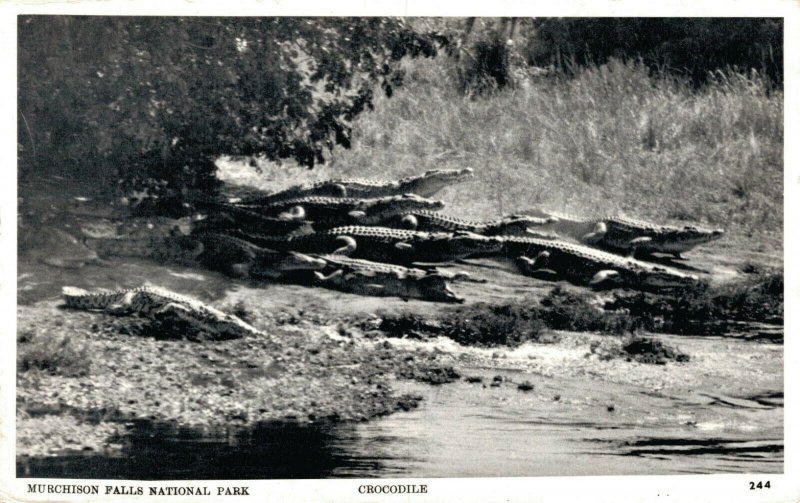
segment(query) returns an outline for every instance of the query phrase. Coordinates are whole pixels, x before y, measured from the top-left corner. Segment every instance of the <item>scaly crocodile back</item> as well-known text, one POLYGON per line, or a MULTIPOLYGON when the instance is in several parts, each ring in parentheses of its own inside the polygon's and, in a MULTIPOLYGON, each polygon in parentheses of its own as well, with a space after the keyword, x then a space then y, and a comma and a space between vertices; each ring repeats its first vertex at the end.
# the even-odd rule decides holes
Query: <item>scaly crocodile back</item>
POLYGON ((563 241, 542 239, 531 237, 522 237, 510 236, 500 238, 504 243, 506 252, 510 255, 526 254, 546 250, 556 250, 601 264, 612 265, 617 267, 628 268, 632 266, 640 266, 648 267, 653 265, 637 261, 630 258, 596 249, 588 246, 563 241), (527 253, 521 253, 521 252, 527 248, 527 253))
POLYGON ((447 185, 472 178, 473 174, 470 168, 456 170, 432 170, 419 175, 415 175, 395 180, 358 178, 334 179, 296 185, 276 193, 244 199, 243 204, 249 204, 262 205, 289 199, 312 196, 348 197, 365 198, 392 196, 408 193, 415 193, 425 197, 430 197, 447 185))
POLYGON ((498 235, 526 234, 528 226, 539 225, 545 220, 533 217, 519 216, 514 215, 488 221, 475 221, 463 219, 429 210, 416 210, 403 215, 404 224, 409 218, 411 222, 416 222, 415 230, 433 232, 454 232, 463 231, 490 236, 498 235))
POLYGON ((68 286, 62 287, 62 296, 66 307, 74 309, 93 310, 103 310, 114 304, 118 303, 125 295, 129 290, 118 291, 114 292, 90 292, 80 288, 68 286))
MULTIPOLYGON (((334 235, 352 235, 362 237, 368 237, 376 239, 397 240, 403 240, 424 238, 428 238, 435 235, 431 233, 402 229, 398 229, 376 226, 342 226, 327 230, 319 234, 334 235)), ((312 234, 311 239, 314 239, 312 234)))
POLYGON ((399 277, 422 277, 429 273, 425 270, 413 268, 408 268, 403 266, 348 257, 341 255, 323 254, 321 255, 310 255, 322 259, 332 265, 344 267, 354 271, 361 271, 366 273, 373 272, 381 274, 393 274, 399 277))

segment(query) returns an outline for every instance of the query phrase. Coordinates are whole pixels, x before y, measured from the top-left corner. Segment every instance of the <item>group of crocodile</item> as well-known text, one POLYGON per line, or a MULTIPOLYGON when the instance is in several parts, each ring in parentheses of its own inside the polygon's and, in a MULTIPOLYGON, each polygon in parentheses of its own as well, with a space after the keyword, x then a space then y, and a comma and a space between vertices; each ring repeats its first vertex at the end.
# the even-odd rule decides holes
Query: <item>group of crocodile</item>
MULTIPOLYGON (((428 171, 422 175, 391 181, 359 180, 332 180, 297 186, 272 194, 260 195, 216 204, 217 212, 229 215, 228 221, 234 223, 220 230, 230 237, 281 253, 341 255, 361 260, 358 266, 368 271, 370 264, 387 263, 408 268, 420 263, 445 263, 472 257, 503 257, 513 259, 523 273, 541 277, 561 278, 580 284, 601 287, 625 287, 651 289, 686 286, 698 281, 696 276, 644 260, 654 253, 667 253, 676 257, 698 245, 720 238, 724 232, 691 226, 678 227, 654 224, 618 216, 587 219, 535 210, 486 222, 464 220, 438 212, 444 205, 428 198, 450 184, 472 178, 472 169, 428 171)), ((357 280, 351 290, 360 291, 357 280)))
MULTIPOLYGON (((624 287, 651 290, 686 287, 697 283, 697 276, 645 260, 654 253, 679 254, 724 235, 721 230, 660 225, 619 217, 585 219, 535 210, 486 222, 464 220, 436 212, 445 204, 429 198, 448 185, 473 178, 472 169, 429 171, 423 174, 392 181, 340 179, 295 186, 279 192, 225 200, 196 201, 206 216, 193 226, 191 241, 198 244, 197 250, 187 245, 203 264, 235 276, 285 280, 362 294, 450 302, 464 302, 449 287, 448 282, 461 281, 484 282, 463 272, 447 273, 433 265, 474 257, 511 258, 523 274, 545 279, 562 279, 581 285, 600 288, 624 287)), ((216 333, 255 333, 246 323, 190 299, 176 300, 163 292, 146 288, 114 293, 80 293, 73 290, 64 293, 68 306, 117 312, 134 309, 150 317, 190 318, 196 309, 198 326, 217 326, 216 333)))

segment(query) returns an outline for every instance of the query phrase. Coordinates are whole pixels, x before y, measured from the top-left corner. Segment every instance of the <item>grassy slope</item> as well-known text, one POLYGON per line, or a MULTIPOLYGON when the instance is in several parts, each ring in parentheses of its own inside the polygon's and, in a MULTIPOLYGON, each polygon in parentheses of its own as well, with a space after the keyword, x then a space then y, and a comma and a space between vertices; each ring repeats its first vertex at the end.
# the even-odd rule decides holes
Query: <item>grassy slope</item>
POLYGON ((353 150, 337 150, 328 166, 311 171, 266 166, 259 185, 270 190, 299 181, 337 176, 396 177, 433 169, 473 167, 478 181, 448 189, 440 195, 449 204, 447 211, 468 217, 487 218, 536 206, 576 213, 619 212, 665 222, 685 219, 725 228, 736 237, 766 234, 781 242, 783 219, 783 93, 768 94, 757 76, 721 75, 715 83, 698 92, 671 78, 651 78, 635 63, 616 62, 585 70, 574 80, 553 79, 527 82, 518 89, 500 92, 490 98, 468 98, 457 93, 446 59, 409 62, 407 83, 392 99, 378 98, 373 112, 361 116, 355 125, 353 150))

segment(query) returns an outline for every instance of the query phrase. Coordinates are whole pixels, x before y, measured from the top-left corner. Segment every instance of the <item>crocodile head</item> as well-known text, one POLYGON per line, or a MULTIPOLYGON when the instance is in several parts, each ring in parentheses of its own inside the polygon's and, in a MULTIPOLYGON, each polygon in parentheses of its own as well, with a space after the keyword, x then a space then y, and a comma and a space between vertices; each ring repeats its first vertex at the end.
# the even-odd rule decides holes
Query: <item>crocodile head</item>
POLYGON ((686 274, 681 272, 660 267, 654 267, 653 269, 640 276, 641 286, 648 289, 652 289, 658 291, 665 288, 684 288, 694 286, 698 284, 699 280, 696 275, 686 274))
POLYGON ((667 253, 678 253, 690 250, 696 246, 722 238, 724 235, 724 229, 710 229, 694 226, 684 226, 682 227, 673 227, 665 228, 654 240, 657 244, 657 250, 667 253))
POLYGON ((658 292, 664 289, 683 288, 695 286, 699 281, 697 276, 658 266, 642 270, 632 263, 631 270, 636 272, 632 275, 624 274, 624 270, 609 269, 600 271, 589 281, 589 285, 595 288, 611 288, 623 286, 638 288, 651 291, 658 292))
POLYGON ((413 194, 402 194, 404 195, 393 196, 364 200, 363 210, 365 216, 359 219, 359 224, 372 223, 376 223, 384 219, 397 215, 420 210, 427 210, 436 211, 444 208, 444 203, 437 200, 433 200, 413 194))
POLYGON ((277 260, 273 266, 277 270, 282 271, 305 270, 319 270, 324 268, 327 264, 325 260, 296 252, 290 252, 277 260))
POLYGON ((453 292, 450 288, 447 282, 447 278, 443 275, 434 273, 427 275, 420 280, 420 287, 423 298, 435 301, 459 303, 463 303, 464 299, 453 292))
POLYGON ((291 252, 283 255, 276 259, 273 257, 264 262, 258 261, 249 265, 248 270, 249 275, 256 277, 279 278, 286 273, 293 271, 305 271, 309 270, 314 271, 323 269, 327 264, 324 260, 300 253, 291 252))
POLYGON ((470 168, 455 170, 430 170, 418 176, 410 177, 401 181, 402 186, 408 191, 424 197, 430 197, 449 185, 474 178, 474 171, 470 168))
POLYGON ((225 338, 239 338, 245 335, 261 335, 261 332, 256 329, 235 316, 226 313, 212 323, 211 328, 225 338))

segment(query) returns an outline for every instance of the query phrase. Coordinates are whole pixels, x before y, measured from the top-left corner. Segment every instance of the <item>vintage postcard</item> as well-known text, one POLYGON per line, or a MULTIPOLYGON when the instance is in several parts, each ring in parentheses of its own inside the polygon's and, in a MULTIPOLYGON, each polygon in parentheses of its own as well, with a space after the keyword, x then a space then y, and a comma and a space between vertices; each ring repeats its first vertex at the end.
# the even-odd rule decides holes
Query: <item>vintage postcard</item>
POLYGON ((795 439, 796 283, 797 148, 790 139, 797 130, 797 2, 575 3, 434 5, 412 2, 386 6, 264 3, 19 3, 2 6, 2 55, 10 72, 4 80, 6 181, 2 196, 3 392, 0 501, 398 501, 705 500, 796 501, 800 496, 795 439))

